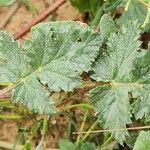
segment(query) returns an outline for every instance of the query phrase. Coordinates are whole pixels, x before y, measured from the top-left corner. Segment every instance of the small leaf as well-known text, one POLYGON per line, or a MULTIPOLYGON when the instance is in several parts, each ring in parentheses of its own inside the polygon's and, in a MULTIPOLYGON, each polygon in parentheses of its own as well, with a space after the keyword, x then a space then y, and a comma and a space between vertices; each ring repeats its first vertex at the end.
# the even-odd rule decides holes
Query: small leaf
POLYGON ((135 143, 133 150, 149 150, 150 148, 150 131, 141 131, 135 143))
POLYGON ((102 36, 106 42, 106 40, 107 40, 111 33, 116 32, 116 27, 114 22, 112 18, 109 16, 105 14, 106 15, 103 15, 100 21, 100 31, 102 35, 102 36))

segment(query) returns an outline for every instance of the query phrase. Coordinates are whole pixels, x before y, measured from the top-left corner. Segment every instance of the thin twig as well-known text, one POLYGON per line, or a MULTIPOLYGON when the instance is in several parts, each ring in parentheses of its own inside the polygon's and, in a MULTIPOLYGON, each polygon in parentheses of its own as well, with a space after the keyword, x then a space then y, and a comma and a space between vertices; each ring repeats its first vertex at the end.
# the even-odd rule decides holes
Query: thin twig
POLYGON ((9 7, 7 13, 6 11, 5 16, 0 19, 0 29, 4 28, 7 24, 11 18, 18 9, 20 5, 20 3, 19 2, 15 2, 14 4, 9 7))
POLYGON ((17 32, 14 34, 14 38, 15 40, 19 39, 23 36, 30 31, 31 27, 32 27, 38 23, 42 21, 46 18, 53 12, 63 4, 67 1, 65 0, 57 0, 54 4, 49 7, 41 14, 36 17, 24 26, 17 32))
MULTIPOLYGON (((125 131, 129 130, 127 131, 133 130, 137 130, 146 129, 150 129, 150 126, 140 126, 138 127, 123 128, 120 128, 116 129, 118 128, 113 129, 99 130, 91 131, 90 132, 91 134, 96 133, 110 132, 119 131, 125 131)), ((86 132, 73 132, 73 134, 88 134, 86 133, 90 131, 88 131, 84 131, 86 132)))

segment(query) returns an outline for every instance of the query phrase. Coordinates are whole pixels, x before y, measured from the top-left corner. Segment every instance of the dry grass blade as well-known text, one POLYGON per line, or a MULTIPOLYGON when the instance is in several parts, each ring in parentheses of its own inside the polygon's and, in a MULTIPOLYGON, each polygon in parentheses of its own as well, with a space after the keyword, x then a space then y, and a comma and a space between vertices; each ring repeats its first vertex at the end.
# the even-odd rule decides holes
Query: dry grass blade
MULTIPOLYGON (((150 126, 140 126, 138 127, 123 128, 120 128, 116 129, 118 128, 114 129, 110 129, 100 130, 90 131, 91 134, 98 133, 108 132, 119 131, 124 131, 129 130, 127 131, 134 130, 139 130, 146 129, 150 129, 150 126)), ((84 131, 86 132, 73 132, 73 134, 85 134, 89 131, 84 131)))

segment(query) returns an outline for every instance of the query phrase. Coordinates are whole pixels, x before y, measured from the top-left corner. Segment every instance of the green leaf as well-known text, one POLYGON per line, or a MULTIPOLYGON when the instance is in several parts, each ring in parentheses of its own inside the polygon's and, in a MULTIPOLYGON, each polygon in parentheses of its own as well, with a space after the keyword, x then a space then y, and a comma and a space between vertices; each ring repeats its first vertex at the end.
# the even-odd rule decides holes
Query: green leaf
POLYGON ((133 149, 135 142, 139 134, 139 132, 130 132, 130 136, 128 136, 126 140, 126 144, 132 149, 133 149))
POLYGON ((30 76, 25 79, 22 79, 24 80, 17 83, 16 82, 13 92, 12 101, 17 103, 17 102, 25 105, 31 110, 32 110, 41 114, 45 113, 46 114, 52 114, 56 112, 54 105, 53 99, 49 97, 50 92, 48 92, 42 84, 40 84, 36 77, 32 75, 33 76, 30 76))
POLYGON ((100 21, 100 31, 104 40, 107 40, 111 33, 116 32, 116 27, 114 22, 112 18, 109 16, 105 14, 106 15, 103 15, 100 21))
POLYGON ((91 0, 70 0, 71 4, 79 9, 79 11, 83 13, 84 12, 90 12, 92 16, 95 16, 98 10, 101 5, 101 4, 100 0, 93 0, 95 1, 91 0))
POLYGON ((0 5, 5 6, 5 5, 9 5, 13 4, 16 0, 0 0, 0 5))
POLYGON ((4 83, 11 82, 16 82, 20 79, 28 74, 29 66, 28 67, 26 52, 22 50, 20 45, 18 41, 15 42, 12 36, 9 34, 5 32, 1 31, 0 34, 0 82, 4 83))
POLYGON ((83 83, 80 77, 83 72, 87 72, 91 69, 91 65, 97 56, 102 42, 100 33, 96 33, 87 26, 82 24, 78 22, 68 21, 63 22, 59 22, 43 23, 33 27, 32 32, 32 38, 26 41, 22 48, 19 44, 19 42, 15 42, 12 37, 8 34, 4 32, 0 32, 0 82, 12 82, 14 87, 13 92, 12 100, 15 102, 19 102, 25 105, 30 109, 36 112, 50 114, 55 112, 54 102, 49 96, 53 90, 54 91, 59 92, 60 90, 67 91, 71 91, 83 83))
POLYGON ((38 78, 43 84, 47 83, 49 88, 55 91, 59 91, 61 90, 68 91, 72 91, 74 88, 79 86, 82 82, 80 76, 83 72, 83 71, 87 72, 91 69, 91 65, 95 60, 98 54, 101 43, 102 43, 101 36, 99 33, 96 33, 87 26, 77 22, 67 21, 62 22, 56 22, 41 24, 38 25, 32 29, 32 39, 27 41, 25 48, 28 52, 28 56, 30 57, 30 64, 33 68, 35 73, 38 78))
POLYGON ((141 131, 135 143, 133 150, 149 150, 150 148, 150 131, 141 131))
MULTIPOLYGON (((128 90, 129 88, 123 85, 110 85, 106 86, 99 86, 94 89, 90 91, 90 98, 95 107, 95 111, 100 114, 99 116, 99 120, 103 123, 103 127, 107 129, 115 129, 126 128, 126 124, 127 124, 131 123, 130 116, 131 118, 131 114, 130 112, 131 108, 130 104, 128 100, 128 90)), ((115 131, 117 132, 112 132, 112 133, 115 137, 121 144, 124 140, 125 142, 125 136, 129 135, 127 131, 115 131)))
MULTIPOLYGON (((147 14, 147 10, 145 6, 138 1, 136 0, 132 0, 127 11, 124 11, 122 15, 119 19, 118 22, 119 20, 119 24, 123 25, 124 24, 130 20, 138 20, 138 21, 141 25, 143 24, 147 14)), ((149 24, 148 24, 145 29, 145 30, 149 30, 149 24)))
POLYGON ((96 148, 95 144, 87 142, 85 143, 80 143, 78 146, 67 140, 60 140, 59 144, 60 148, 60 150, 96 150, 96 148))
POLYGON ((148 119, 150 115, 150 83, 150 51, 149 51, 142 57, 137 59, 134 64, 134 68, 132 72, 134 76, 133 76, 138 82, 141 86, 140 87, 133 90, 133 97, 137 98, 138 99, 134 102, 133 107, 134 108, 133 111, 135 115, 136 119, 141 119, 144 115, 146 119, 148 119))
POLYGON ((91 23, 91 27, 94 28, 97 26, 98 26, 98 25, 103 14, 106 14, 110 12, 115 10, 116 9, 118 5, 122 3, 122 0, 106 0, 108 1, 104 1, 102 5, 101 3, 101 8, 100 6, 96 13, 94 18, 91 23))
POLYGON ((92 78, 98 81, 102 81, 106 82, 114 80, 118 82, 125 82, 129 80, 130 80, 130 74, 129 74, 133 66, 132 64, 133 64, 134 59, 138 57, 139 53, 140 52, 136 52, 140 49, 140 46, 141 42, 137 39, 139 39, 141 30, 137 28, 139 28, 139 26, 137 22, 129 22, 129 23, 121 28, 119 33, 112 33, 107 43, 107 51, 103 53, 97 61, 97 62, 94 68, 93 69, 95 73, 92 76, 92 78))
POLYGON ((107 13, 114 10, 122 3, 123 3, 123 0, 107 0, 104 4, 105 8, 104 6, 104 12, 107 13))
POLYGON ((82 143, 78 146, 76 150, 96 150, 96 147, 94 143, 93 143, 85 142, 87 143, 82 143))
POLYGON ((147 10, 144 5, 143 5, 139 2, 136 0, 132 0, 127 11, 124 11, 124 12, 120 18, 119 21, 120 24, 124 24, 129 20, 137 20, 142 24, 144 22, 147 12, 147 10))
POLYGON ((59 144, 60 148, 60 150, 76 150, 76 146, 71 142, 67 140, 60 140, 59 144))
MULTIPOLYGON (((102 121, 104 125, 104 128, 115 129, 121 128, 125 128, 127 124, 131 123, 130 117, 132 116, 131 111, 130 113, 131 108, 128 96, 128 92, 131 92, 132 90, 140 88, 141 86, 135 78, 132 71, 134 69, 133 65, 136 59, 139 58, 140 41, 138 40, 140 36, 140 30, 137 21, 135 22, 130 22, 122 27, 118 33, 112 33, 109 38, 107 44, 107 49, 99 58, 93 68, 94 74, 91 76, 94 80, 106 82, 103 86, 99 86, 94 89, 90 91, 90 98, 95 107, 96 112, 98 112, 100 117, 100 121, 102 121)), ((129 133, 126 131, 115 131, 117 132, 112 132, 116 139, 121 143, 125 142, 125 137, 129 133)))

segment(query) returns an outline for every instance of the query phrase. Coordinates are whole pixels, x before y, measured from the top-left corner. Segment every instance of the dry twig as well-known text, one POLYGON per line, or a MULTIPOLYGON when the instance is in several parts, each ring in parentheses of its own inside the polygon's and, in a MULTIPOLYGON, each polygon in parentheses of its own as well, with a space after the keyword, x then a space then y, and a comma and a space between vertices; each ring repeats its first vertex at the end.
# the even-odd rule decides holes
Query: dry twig
POLYGON ((49 7, 41 14, 36 17, 24 26, 17 32, 14 34, 14 38, 15 40, 19 39, 23 36, 30 31, 31 27, 32 27, 38 23, 42 21, 46 18, 53 12, 63 4, 67 1, 65 0, 57 0, 54 4, 49 7))
MULTIPOLYGON (((140 126, 138 127, 123 128, 119 128, 109 129, 100 130, 90 131, 91 134, 97 133, 110 132, 121 131, 125 131, 138 130, 146 129, 150 129, 150 126, 140 126)), ((73 134, 85 134, 89 131, 84 131, 86 132, 73 132, 73 134)))

